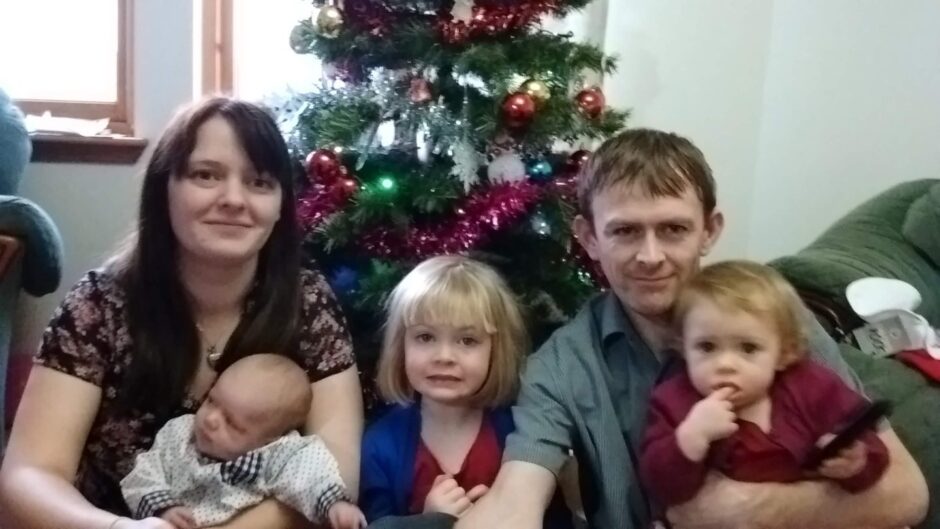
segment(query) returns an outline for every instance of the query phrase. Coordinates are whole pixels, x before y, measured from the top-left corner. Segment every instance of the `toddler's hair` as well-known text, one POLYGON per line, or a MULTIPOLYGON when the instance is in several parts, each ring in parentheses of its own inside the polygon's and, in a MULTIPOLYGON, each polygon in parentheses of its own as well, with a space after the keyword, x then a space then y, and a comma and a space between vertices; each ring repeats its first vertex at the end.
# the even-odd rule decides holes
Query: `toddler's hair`
POLYGON ((709 301, 725 311, 743 311, 772 323, 778 332, 783 352, 781 363, 784 368, 803 357, 807 344, 806 331, 803 322, 804 306, 796 291, 782 275, 771 267, 751 261, 739 260, 728 260, 706 266, 690 279, 679 295, 674 312, 675 327, 681 332, 687 315, 699 301, 709 301))

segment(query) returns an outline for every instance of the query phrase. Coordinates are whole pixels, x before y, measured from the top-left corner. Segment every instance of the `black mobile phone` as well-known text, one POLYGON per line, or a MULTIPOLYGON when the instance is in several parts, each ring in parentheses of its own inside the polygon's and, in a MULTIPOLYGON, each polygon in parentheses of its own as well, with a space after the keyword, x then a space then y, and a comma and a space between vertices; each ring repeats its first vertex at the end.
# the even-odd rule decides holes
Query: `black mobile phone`
POLYGON ((890 415, 892 408, 891 402, 884 400, 877 400, 872 402, 867 402, 849 418, 837 432, 835 437, 822 447, 813 452, 806 462, 806 468, 815 469, 825 460, 835 456, 843 449, 849 446, 867 430, 871 429, 882 419, 890 415))

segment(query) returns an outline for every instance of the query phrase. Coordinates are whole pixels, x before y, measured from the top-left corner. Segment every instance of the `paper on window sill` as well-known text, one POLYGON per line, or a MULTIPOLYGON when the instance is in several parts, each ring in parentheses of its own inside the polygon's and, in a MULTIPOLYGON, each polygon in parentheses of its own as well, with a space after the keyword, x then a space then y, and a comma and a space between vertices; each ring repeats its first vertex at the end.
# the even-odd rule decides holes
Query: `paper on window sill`
POLYGON ((97 136, 105 134, 110 120, 106 118, 96 119, 85 119, 62 117, 54 117, 47 111, 41 116, 27 115, 25 119, 26 128, 30 134, 44 133, 85 136, 97 136))

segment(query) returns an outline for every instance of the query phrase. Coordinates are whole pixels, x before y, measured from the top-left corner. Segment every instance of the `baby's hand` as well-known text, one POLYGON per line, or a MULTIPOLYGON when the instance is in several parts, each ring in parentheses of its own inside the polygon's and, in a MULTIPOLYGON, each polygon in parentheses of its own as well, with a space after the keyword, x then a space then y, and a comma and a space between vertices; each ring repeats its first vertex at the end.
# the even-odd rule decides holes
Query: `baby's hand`
POLYGON ((722 388, 715 391, 694 405, 685 419, 680 424, 676 431, 677 440, 680 448, 689 459, 695 461, 703 460, 711 443, 730 436, 738 430, 735 414, 732 403, 728 399, 734 391, 732 388, 722 388))
MULTIPOLYGON (((851 478, 863 471, 867 463, 868 456, 866 445, 860 441, 855 441, 849 446, 841 450, 838 455, 823 461, 817 469, 820 475, 830 479, 838 480, 851 478)), ((818 445, 823 446, 835 436, 831 434, 827 434, 819 440, 818 445)))
POLYGON ((349 502, 341 501, 334 504, 328 511, 328 516, 332 529, 360 529, 365 527, 367 523, 364 515, 358 507, 349 502))
POLYGON ((442 474, 436 477, 431 489, 426 497, 423 512, 440 512, 459 517, 467 511, 475 501, 484 495, 489 489, 484 485, 478 485, 468 492, 458 485, 455 479, 450 476, 442 474))
POLYGON ((113 529, 175 529, 174 525, 162 519, 154 517, 138 520, 133 520, 129 518, 124 518, 119 520, 113 524, 113 529))
POLYGON ((164 511, 160 514, 160 518, 171 524, 177 529, 196 529, 197 527, 192 511, 188 508, 183 506, 175 506, 164 511))

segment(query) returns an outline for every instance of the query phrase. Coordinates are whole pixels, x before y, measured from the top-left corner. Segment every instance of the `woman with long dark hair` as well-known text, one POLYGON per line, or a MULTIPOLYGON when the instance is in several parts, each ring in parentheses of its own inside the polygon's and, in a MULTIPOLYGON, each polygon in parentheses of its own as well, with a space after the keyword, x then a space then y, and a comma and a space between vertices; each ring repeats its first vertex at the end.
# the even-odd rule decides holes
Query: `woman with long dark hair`
MULTIPOLYGON (((160 519, 132 521, 121 496, 118 481, 132 468, 136 454, 149 447, 157 430, 170 418, 195 411, 220 371, 244 356, 261 353, 288 354, 306 369, 314 392, 306 431, 321 436, 338 460, 349 491, 358 489, 358 452, 363 420, 360 390, 349 335, 335 299, 320 274, 300 269, 300 233, 295 214, 292 167, 287 148, 271 116, 255 105, 227 98, 213 98, 194 104, 175 117, 156 146, 145 172, 136 233, 123 249, 99 269, 88 272, 66 297, 47 329, 22 401, 0 474, 3 527, 99 529, 172 528, 160 519)), ((235 518, 227 527, 290 527, 303 523, 292 511, 271 500, 235 518)))

